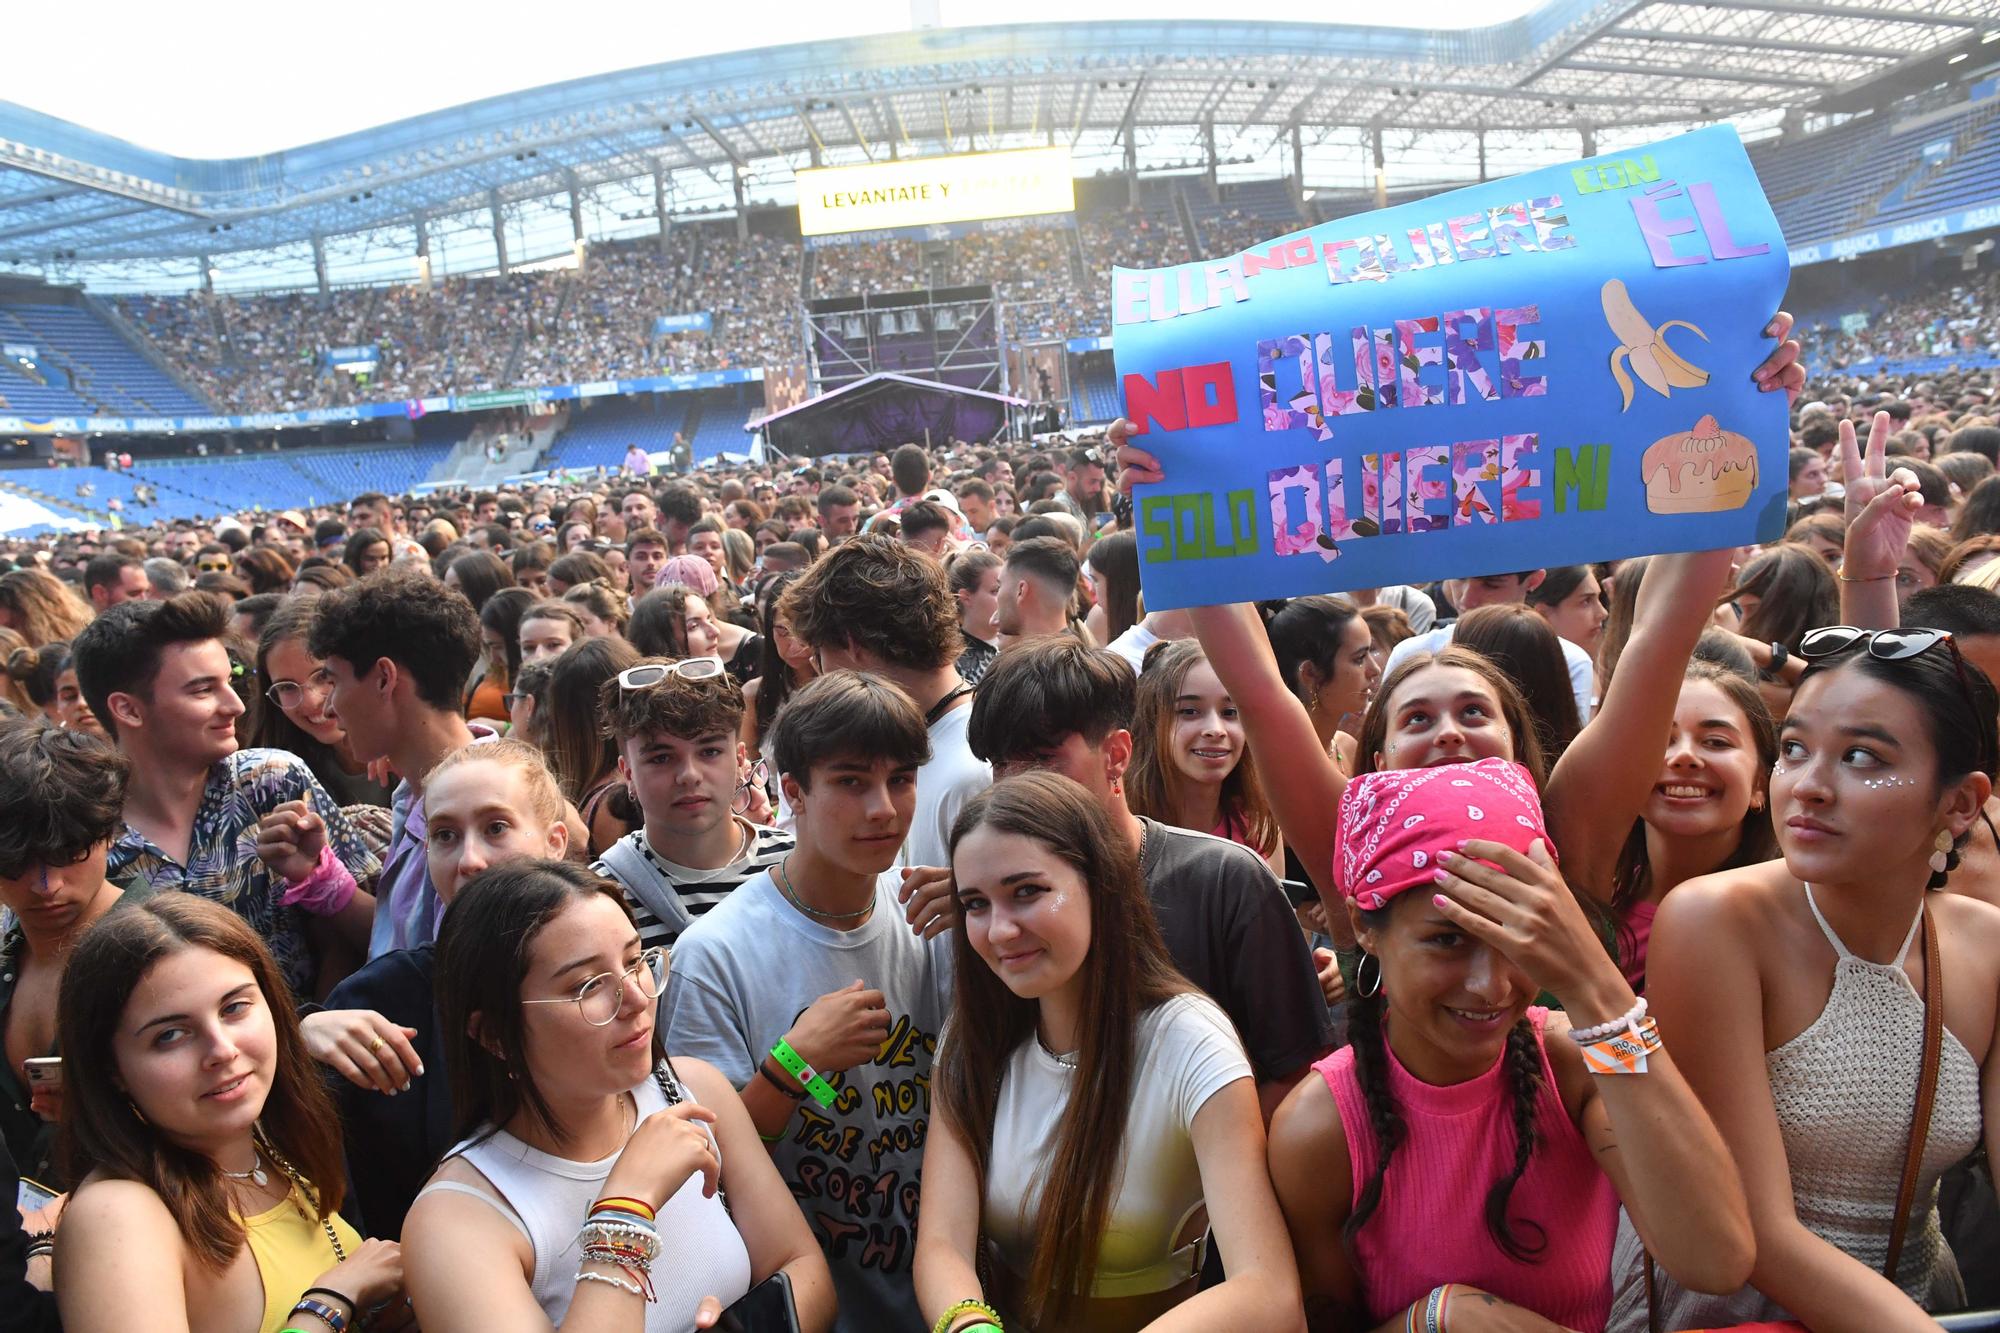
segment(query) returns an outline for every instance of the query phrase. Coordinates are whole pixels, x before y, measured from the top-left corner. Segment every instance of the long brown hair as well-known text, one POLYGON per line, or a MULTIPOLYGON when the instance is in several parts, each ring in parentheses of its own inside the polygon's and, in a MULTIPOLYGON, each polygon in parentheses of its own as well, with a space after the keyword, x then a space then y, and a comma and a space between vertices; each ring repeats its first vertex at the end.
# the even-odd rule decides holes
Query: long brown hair
MULTIPOLYGON (((1138 678, 1133 733, 1133 755, 1124 780, 1128 803, 1133 812, 1174 825, 1178 812, 1178 796, 1191 780, 1179 771, 1170 753, 1178 699, 1189 671, 1208 659, 1200 645, 1192 640, 1171 640, 1149 652, 1145 669, 1138 678)), ((1220 786, 1219 813, 1226 826, 1241 821, 1251 847, 1268 857, 1278 847, 1279 831, 1246 744, 1245 753, 1220 786)))
POLYGON ((1420 671, 1434 666, 1465 669, 1479 675, 1493 692, 1512 737, 1513 759, 1528 770, 1540 790, 1546 785, 1548 767, 1537 726, 1518 687, 1484 655, 1472 649, 1450 644, 1436 653, 1414 653, 1383 677, 1367 710, 1357 742, 1357 773, 1375 772, 1375 757, 1385 746, 1392 698, 1405 682, 1420 671))
MULTIPOLYGON (((533 942, 546 925, 574 904, 605 896, 631 917, 616 884, 572 863, 523 856, 490 868, 471 878, 453 898, 442 917, 437 940, 437 996, 451 1084, 456 1139, 485 1142, 520 1113, 560 1142, 570 1134, 534 1081, 525 1059, 526 1034, 520 990, 530 967, 533 942)), ((656 1062, 665 1055, 657 1027, 651 1041, 656 1062)), ((469 753, 463 763, 485 758, 469 753)))
MULTIPOLYGON (((1120 1153, 1137 1069, 1137 1026, 1142 1013, 1193 988, 1172 964, 1144 890, 1135 852, 1083 788, 1058 774, 1035 772, 1010 777, 979 793, 962 808, 952 827, 951 848, 980 827, 1034 839, 1077 872, 1088 887, 1092 930, 1089 956, 1083 967, 1081 1047, 1069 1098, 1051 1135, 1052 1152, 1033 1232, 1035 1239, 1025 1287, 1033 1323, 1057 1325, 1092 1285, 1108 1207, 1118 1183, 1120 1153)), ((1039 1003, 1016 996, 973 950, 962 913, 953 928, 955 987, 951 1040, 942 1046, 933 1073, 941 1113, 965 1136, 983 1185, 989 1171, 999 1084, 995 1075, 1022 1044, 1035 1040, 1039 1003)))
MULTIPOLYGON (((1682 683, 1712 683, 1745 717, 1748 738, 1756 751, 1757 791, 1768 790, 1768 776, 1777 760, 1777 736, 1775 723, 1760 693, 1746 677, 1715 663, 1695 658, 1688 664, 1682 683)), ((1645 821, 1639 818, 1635 823, 1619 854, 1614 875, 1611 909, 1618 923, 1620 960, 1635 959, 1637 941, 1624 920, 1630 907, 1651 892, 1651 870, 1648 860, 1645 821)), ((1741 822, 1737 846, 1724 860, 1705 873, 1747 866, 1778 858, 1781 854, 1772 825, 1767 801, 1765 808, 1751 810, 1741 822)))
MULTIPOLYGON (((592 793, 617 771, 618 745, 601 731, 598 704, 604 684, 641 660, 638 652, 622 638, 600 637, 583 639, 553 659, 548 695, 536 705, 539 742, 568 799, 582 806, 592 793)), ((628 802, 615 801, 613 812, 630 824, 633 812, 628 802)))
POLYGON ((19 618, 16 628, 30 647, 37 648, 48 642, 73 640, 94 617, 90 606, 60 580, 42 570, 27 568, 0 574, 0 606, 19 618))
POLYGON ((163 1200, 188 1248, 205 1268, 219 1272, 238 1256, 246 1238, 219 1166, 209 1158, 165 1139, 139 1115, 118 1084, 113 1042, 132 993, 161 958, 187 949, 204 948, 248 967, 273 1017, 277 1066, 259 1126, 271 1148, 302 1175, 308 1198, 321 1220, 331 1215, 343 1201, 344 1173, 338 1115, 303 1041, 297 1014, 278 966, 261 938, 235 912, 204 899, 180 892, 164 892, 111 913, 89 929, 74 948, 60 984, 58 1038, 65 1055, 66 1087, 60 1146, 64 1170, 74 1180, 94 1172, 147 1185, 163 1200))

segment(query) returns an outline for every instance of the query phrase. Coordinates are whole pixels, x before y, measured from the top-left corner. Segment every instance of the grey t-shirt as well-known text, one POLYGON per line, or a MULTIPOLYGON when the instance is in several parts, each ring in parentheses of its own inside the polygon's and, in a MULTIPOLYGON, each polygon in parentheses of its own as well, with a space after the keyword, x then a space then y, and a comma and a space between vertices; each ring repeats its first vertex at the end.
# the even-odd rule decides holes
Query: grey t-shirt
POLYGON ((840 1095, 830 1111, 808 1099, 794 1114, 771 1154, 828 1258, 840 1303, 836 1328, 846 1333, 923 1327, 912 1284, 919 1173, 930 1114, 930 1071, 951 996, 950 935, 926 943, 911 933, 896 895, 902 876, 892 869, 878 879, 874 914, 858 928, 844 932, 813 922, 786 901, 767 871, 749 879, 687 929, 675 946, 669 991, 662 1003, 668 1050, 711 1062, 740 1089, 754 1078, 760 1061, 809 1004, 858 980, 883 992, 891 1020, 890 1035, 871 1065, 827 1076, 840 1095))

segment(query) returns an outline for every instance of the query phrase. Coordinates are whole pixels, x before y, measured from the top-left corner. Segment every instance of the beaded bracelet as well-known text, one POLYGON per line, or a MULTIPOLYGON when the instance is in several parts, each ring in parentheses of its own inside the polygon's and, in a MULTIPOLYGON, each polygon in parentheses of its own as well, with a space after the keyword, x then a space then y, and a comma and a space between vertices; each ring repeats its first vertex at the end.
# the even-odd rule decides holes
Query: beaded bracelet
POLYGON ((1571 1028, 1570 1037, 1579 1045, 1588 1045, 1618 1033, 1637 1030, 1637 1025, 1646 1017, 1649 1002, 1641 996, 1630 1011, 1611 1021, 1587 1028, 1571 1028))
POLYGON ((644 1293, 636 1283, 612 1276, 579 1270, 575 1277, 577 1282, 597 1282, 616 1287, 635 1296, 643 1297, 644 1293))
MULTIPOLYGON (((964 1299, 951 1306, 940 1316, 933 1329, 933 1333, 949 1333, 953 1321, 964 1314, 977 1313, 986 1316, 986 1323, 998 1330, 1002 1327, 999 1312, 993 1307, 979 1299, 964 1299)), ((975 1324, 958 1333, 970 1333, 983 1325, 975 1324)))

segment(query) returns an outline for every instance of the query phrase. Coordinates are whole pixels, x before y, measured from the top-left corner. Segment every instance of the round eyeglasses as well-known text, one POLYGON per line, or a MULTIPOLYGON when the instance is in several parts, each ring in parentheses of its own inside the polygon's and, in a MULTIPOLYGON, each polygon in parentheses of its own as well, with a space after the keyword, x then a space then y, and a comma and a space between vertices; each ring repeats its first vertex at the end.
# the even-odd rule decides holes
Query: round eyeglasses
POLYGON ((574 1003, 585 1022, 598 1027, 606 1026, 614 1021, 623 1003, 625 983, 632 983, 646 1000, 657 1000, 663 992, 668 968, 668 951, 660 946, 644 951, 635 962, 621 973, 603 972, 588 978, 573 995, 553 998, 523 999, 522 1004, 555 1004, 574 1003))
POLYGON ((288 680, 277 681, 266 690, 266 697, 283 710, 295 710, 308 696, 323 701, 328 695, 332 687, 333 679, 330 672, 323 668, 314 672, 304 683, 288 680))

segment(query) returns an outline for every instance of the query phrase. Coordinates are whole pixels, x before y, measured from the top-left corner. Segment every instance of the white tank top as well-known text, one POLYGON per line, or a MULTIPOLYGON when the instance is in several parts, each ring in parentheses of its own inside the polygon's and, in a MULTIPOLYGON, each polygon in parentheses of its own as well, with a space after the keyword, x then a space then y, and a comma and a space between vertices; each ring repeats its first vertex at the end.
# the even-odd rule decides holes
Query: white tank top
MULTIPOLYGON (((531 1289, 551 1323, 560 1326, 574 1297, 581 1252, 578 1231, 589 1207, 601 1194, 617 1154, 589 1163, 575 1162, 536 1150, 503 1130, 473 1146, 459 1145, 450 1152, 476 1168, 504 1198, 504 1204, 483 1191, 458 1182, 434 1181, 419 1193, 458 1192, 480 1199, 509 1219, 529 1240, 535 1260, 531 1289)), ((715 1295, 726 1308, 749 1290, 751 1271, 749 1255, 720 1195, 703 1197, 701 1175, 695 1173, 657 1212, 662 1252, 650 1272, 658 1300, 646 1306, 645 1333, 689 1333, 703 1297, 715 1295)), ((632 1090, 641 1121, 666 1109, 669 1101, 650 1078, 632 1090)), ((683 1087, 669 1079, 677 1100, 693 1100, 683 1087)))

